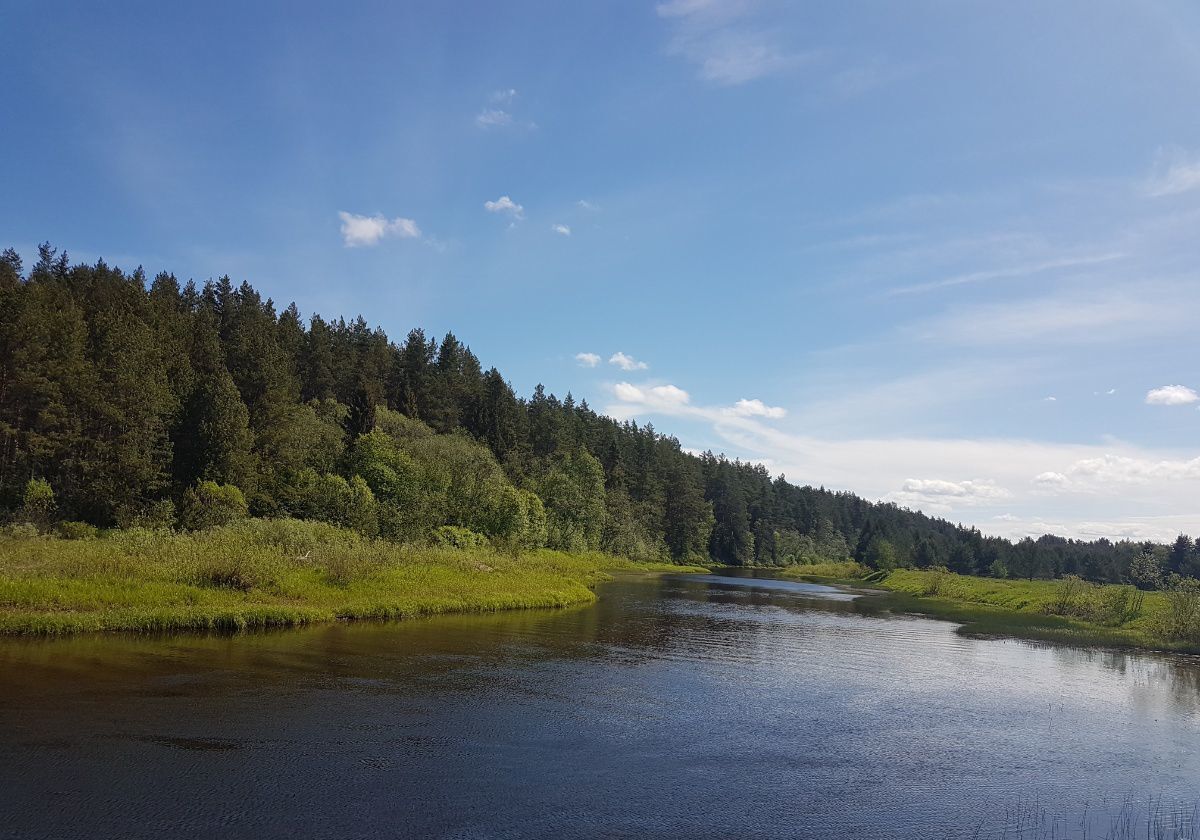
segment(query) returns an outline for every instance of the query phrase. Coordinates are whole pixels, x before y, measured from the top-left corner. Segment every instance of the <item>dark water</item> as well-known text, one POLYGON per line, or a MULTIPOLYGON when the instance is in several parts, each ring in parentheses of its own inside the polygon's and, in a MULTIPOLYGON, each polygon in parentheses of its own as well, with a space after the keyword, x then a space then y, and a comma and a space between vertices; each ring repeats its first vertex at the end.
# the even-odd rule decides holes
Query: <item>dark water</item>
POLYGON ((233 637, 93 638, 0 644, 0 837, 426 837, 810 837, 889 838, 1082 836, 1103 837, 1122 814, 1143 820, 1149 802, 1166 811, 1200 802, 1200 667, 1193 661, 959 638, 947 623, 874 615, 848 595, 809 585, 740 578, 674 576, 620 580, 603 588, 598 605, 573 610, 440 619, 396 625, 346 625, 233 637), (1022 834, 1035 821, 1043 833, 1022 834))

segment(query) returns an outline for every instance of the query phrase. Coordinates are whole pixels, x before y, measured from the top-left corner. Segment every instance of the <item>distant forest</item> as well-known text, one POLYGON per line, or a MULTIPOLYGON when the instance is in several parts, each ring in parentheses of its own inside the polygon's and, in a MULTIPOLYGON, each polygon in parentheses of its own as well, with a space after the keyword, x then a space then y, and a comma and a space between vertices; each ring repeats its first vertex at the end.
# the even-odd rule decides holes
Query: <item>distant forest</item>
POLYGON ((12 248, 0 255, 0 504, 10 522, 106 527, 202 527, 230 515, 320 519, 391 540, 605 551, 642 559, 776 566, 853 559, 875 568, 946 566, 955 572, 1033 578, 1076 574, 1091 580, 1116 582, 1165 573, 1194 574, 1200 566, 1200 544, 1183 537, 1173 546, 1045 536, 1016 543, 890 504, 772 478, 764 467, 708 453, 696 457, 649 424, 609 419, 568 394, 561 399, 540 387, 520 398, 496 368, 484 369, 472 351, 451 333, 436 341, 415 328, 399 343, 363 320, 303 318, 294 303, 281 311, 246 282, 236 287, 227 276, 199 287, 164 273, 152 279, 105 265, 74 265, 47 243, 29 272, 12 248))

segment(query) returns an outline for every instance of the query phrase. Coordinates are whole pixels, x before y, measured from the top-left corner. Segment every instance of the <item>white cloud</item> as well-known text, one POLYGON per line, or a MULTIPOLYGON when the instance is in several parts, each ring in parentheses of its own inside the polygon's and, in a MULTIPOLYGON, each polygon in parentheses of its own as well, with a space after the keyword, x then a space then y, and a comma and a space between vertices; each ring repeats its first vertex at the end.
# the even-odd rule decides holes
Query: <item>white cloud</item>
POLYGON ((644 370, 649 367, 647 363, 638 360, 622 352, 618 351, 609 358, 609 363, 618 367, 626 371, 644 370))
POLYGON ((666 399, 647 388, 624 383, 612 390, 617 400, 603 410, 618 420, 656 414, 705 423, 743 460, 770 459, 773 471, 797 483, 852 491, 869 499, 883 499, 977 525, 989 533, 1015 538, 1048 533, 1091 539, 1100 536, 1166 540, 1181 532, 1200 532, 1200 519, 1193 502, 1200 485, 1200 458, 1110 441, 1105 444, 1065 444, 1012 439, 973 439, 922 437, 846 437, 801 435, 762 422, 762 418, 733 415, 727 408, 699 406, 687 401, 666 399), (913 475, 964 474, 988 477, 968 480, 914 479, 913 475))
POLYGON ((1169 385, 1150 390, 1146 395, 1145 400, 1146 404, 1153 405, 1175 406, 1191 404, 1200 401, 1200 394, 1191 388, 1183 385, 1169 385))
POLYGON ((551 226, 551 230, 563 236, 571 236, 571 229, 567 224, 557 223, 551 226))
POLYGON ((484 108, 476 117, 476 124, 482 128, 497 128, 511 126, 513 123, 513 116, 508 112, 502 109, 492 108, 484 108))
POLYGON ((620 382, 613 386, 613 392, 619 401, 638 405, 652 411, 670 410, 687 407, 690 401, 690 396, 686 391, 670 384, 639 387, 627 382, 620 382))
POLYGON ((649 392, 652 397, 663 402, 679 405, 683 405, 688 403, 690 399, 689 393, 673 385, 667 384, 652 387, 649 392))
POLYGON ((577 200, 577 205, 580 209, 592 211, 599 210, 599 206, 594 203, 584 199, 577 200))
POLYGON ((1067 476, 1061 473, 1052 471, 1045 471, 1035 476, 1033 480, 1034 485, 1042 488, 1054 490, 1069 486, 1070 482, 1067 476))
MULTIPOLYGON (((1070 465, 1065 476, 1054 472, 1053 484, 1067 489, 1090 490, 1110 488, 1116 485, 1145 484, 1154 481, 1191 481, 1200 480, 1200 457, 1189 459, 1154 459, 1106 453, 1099 456, 1077 460, 1070 465)), ((1035 481, 1042 479, 1040 475, 1035 481)))
POLYGON ((776 419, 786 416, 787 412, 785 408, 768 406, 758 399, 743 399, 738 400, 734 405, 726 410, 732 415, 746 417, 763 417, 776 419))
POLYGON ((986 480, 978 480, 954 481, 938 479, 907 479, 902 486, 903 491, 932 497, 945 496, 960 498, 990 499, 1009 498, 1012 494, 1007 490, 996 485, 994 481, 986 480))
POLYGON ((574 358, 578 361, 581 366, 590 368, 594 368, 598 366, 601 360, 600 356, 594 353, 584 352, 576 354, 574 358))
POLYGON ((990 480, 976 480, 954 481, 939 479, 910 479, 905 480, 900 490, 887 495, 885 499, 906 507, 928 511, 949 513, 957 507, 971 507, 988 505, 1013 496, 1009 491, 990 480))
POLYGON ((616 397, 623 402, 634 403, 641 403, 645 401, 645 395, 643 391, 630 383, 624 382, 620 382, 615 385, 613 389, 616 397))
POLYGON ((345 247, 353 247, 374 246, 385 237, 394 237, 404 239, 421 237, 421 232, 414 220, 398 217, 390 220, 381 215, 365 216, 340 211, 338 215, 341 220, 341 231, 345 247))
POLYGON ((1044 402, 1055 402, 1057 401, 1057 397, 1052 395, 1044 398, 1043 399, 1044 402))
POLYGON ((517 98, 517 91, 511 88, 494 91, 489 100, 494 103, 505 104, 510 104, 517 98))
POLYGON ((1155 170, 1145 185, 1145 191, 1148 196, 1155 198, 1180 194, 1200 189, 1200 156, 1190 154, 1179 148, 1160 150, 1155 166, 1155 170))
POLYGON ((507 195, 503 195, 498 199, 494 201, 485 201, 484 208, 489 212, 506 214, 517 220, 524 219, 524 210, 523 206, 515 202, 507 195))

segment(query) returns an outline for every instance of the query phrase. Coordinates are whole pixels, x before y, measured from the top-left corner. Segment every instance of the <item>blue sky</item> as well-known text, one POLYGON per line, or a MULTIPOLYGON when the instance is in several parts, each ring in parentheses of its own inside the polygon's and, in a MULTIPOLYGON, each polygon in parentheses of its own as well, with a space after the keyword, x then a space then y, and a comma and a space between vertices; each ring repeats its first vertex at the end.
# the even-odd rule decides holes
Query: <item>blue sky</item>
POLYGON ((454 332, 527 394, 538 381, 617 416, 649 420, 688 446, 760 461, 797 482, 843 488, 975 524, 988 533, 1167 538, 1200 527, 1200 6, 1192 2, 898 2, 800 3, 706 0, 595 3, 71 4, 1 0, 6 46, 0 80, 0 238, 30 258, 46 238, 80 258, 204 280, 227 273, 308 314, 365 316, 399 339, 413 326, 454 332))

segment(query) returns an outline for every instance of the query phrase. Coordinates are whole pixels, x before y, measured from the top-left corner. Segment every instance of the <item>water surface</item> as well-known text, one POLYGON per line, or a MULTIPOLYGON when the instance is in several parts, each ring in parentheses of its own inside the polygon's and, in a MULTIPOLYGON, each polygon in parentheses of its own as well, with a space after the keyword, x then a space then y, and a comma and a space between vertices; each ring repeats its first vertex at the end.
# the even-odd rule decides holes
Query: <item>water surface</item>
POLYGON ((274 837, 813 837, 910 838, 1015 836, 1035 823, 1059 837, 1103 837, 1114 819, 1156 808, 1190 807, 1200 799, 1200 669, 1194 660, 961 638, 951 624, 912 617, 875 615, 851 594, 830 587, 726 575, 630 577, 603 586, 598 604, 583 608, 382 624, 338 625, 238 636, 93 637, 0 643, 0 838, 195 835, 274 837))

